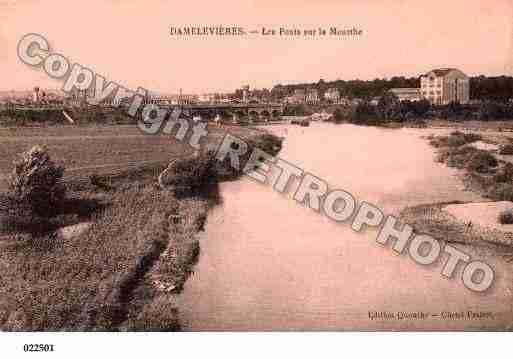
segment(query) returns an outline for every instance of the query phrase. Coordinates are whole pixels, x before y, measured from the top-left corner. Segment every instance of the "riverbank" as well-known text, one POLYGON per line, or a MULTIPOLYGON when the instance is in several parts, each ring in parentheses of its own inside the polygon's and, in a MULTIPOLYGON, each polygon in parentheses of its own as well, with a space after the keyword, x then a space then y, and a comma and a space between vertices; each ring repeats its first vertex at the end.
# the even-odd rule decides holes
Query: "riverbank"
MULTIPOLYGON (((17 210, 16 206, 9 206, 9 196, 2 196, 0 203, 1 214, 0 255, 0 329, 8 331, 161 331, 180 329, 176 299, 183 287, 199 254, 199 243, 196 236, 203 228, 209 210, 219 202, 217 187, 220 181, 233 180, 242 174, 215 162, 213 158, 205 153, 192 156, 167 150, 168 158, 178 159, 171 166, 181 163, 180 169, 191 168, 180 180, 182 184, 190 184, 187 189, 167 185, 173 177, 159 184, 156 177, 167 165, 162 163, 146 168, 124 169, 124 173, 83 173, 80 177, 64 178, 68 188, 68 196, 51 218, 30 215, 24 219, 8 209, 17 210), (70 231, 64 230, 78 224, 82 230, 70 231), (197 177, 200 173, 204 180, 197 177)), ((249 141, 249 146, 279 151, 280 141, 276 137, 260 132, 247 130, 236 134, 249 141)), ((79 147, 85 150, 82 157, 87 161, 91 160, 86 154, 96 152, 82 143, 79 147)), ((148 135, 139 141, 166 141, 166 137, 154 138, 148 135)), ((211 146, 222 139, 218 130, 218 135, 210 138, 211 146)), ((168 144, 174 142, 167 137, 168 144)))
POLYGON ((513 209, 513 173, 510 154, 504 150, 510 147, 513 139, 508 134, 497 131, 497 124, 492 123, 490 127, 483 126, 482 131, 468 130, 459 130, 453 131, 447 135, 429 136, 425 138, 436 150, 436 161, 450 167, 457 169, 465 190, 476 194, 481 199, 469 202, 464 202, 424 204, 404 209, 401 213, 402 220, 413 226, 417 232, 429 234, 440 240, 478 246, 497 245, 496 253, 500 254, 504 252, 504 246, 511 248, 513 244, 513 231, 510 225, 498 223, 501 212, 513 209))

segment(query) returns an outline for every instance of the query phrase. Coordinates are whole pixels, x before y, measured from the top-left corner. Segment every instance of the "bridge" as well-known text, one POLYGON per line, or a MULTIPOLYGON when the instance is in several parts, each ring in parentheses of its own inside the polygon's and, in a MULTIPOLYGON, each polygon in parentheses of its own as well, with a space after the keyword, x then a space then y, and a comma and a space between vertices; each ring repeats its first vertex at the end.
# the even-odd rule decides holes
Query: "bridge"
MULTIPOLYGON (((190 116, 200 116, 208 118, 213 118, 219 115, 223 117, 228 117, 247 118, 255 120, 267 120, 280 117, 283 113, 284 105, 277 103, 217 103, 195 104, 171 104, 155 103, 158 107, 172 111, 176 108, 181 108, 184 113, 190 116)), ((20 111, 32 111, 36 112, 49 111, 62 111, 70 108, 70 106, 62 105, 17 106, 9 106, 4 109, 20 111)), ((108 108, 117 107, 104 104, 104 107, 108 108)), ((84 109, 88 108, 88 105, 84 105, 84 109)), ((75 107, 77 110, 81 107, 75 107)))
POLYGON ((274 103, 223 103, 218 103, 214 104, 198 104, 176 105, 161 106, 168 109, 171 111, 177 108, 181 108, 183 112, 192 116, 199 116, 214 117, 218 115, 223 116, 235 116, 239 118, 246 117, 256 119, 267 119, 280 117, 283 113, 284 107, 282 104, 274 103))

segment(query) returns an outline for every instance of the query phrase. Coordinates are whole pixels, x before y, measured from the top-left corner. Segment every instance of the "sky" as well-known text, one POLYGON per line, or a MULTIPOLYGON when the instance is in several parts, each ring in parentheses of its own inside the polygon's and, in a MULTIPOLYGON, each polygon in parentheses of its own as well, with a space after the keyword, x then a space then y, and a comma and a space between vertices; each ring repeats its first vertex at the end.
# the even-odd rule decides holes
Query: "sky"
POLYGON ((16 47, 22 36, 28 33, 40 33, 48 39, 52 50, 96 71, 110 80, 131 88, 141 87, 164 93, 176 93, 181 87, 184 93, 231 92, 245 84, 255 88, 270 88, 278 83, 283 84, 338 80, 388 78, 395 76, 416 76, 438 67, 455 67, 470 75, 513 75, 513 0, 403 1, 399 0, 281 0, 161 1, 157 0, 109 1, 90 0, 78 2, 72 1, 0 0, 0 90, 25 90, 38 86, 44 88, 59 88, 61 83, 51 79, 41 70, 30 68, 17 58, 16 47), (287 37, 254 35, 239 37, 176 37, 169 34, 170 27, 188 26, 235 25, 248 30, 267 28, 305 29, 336 26, 341 28, 356 27, 364 31, 360 37, 287 37))

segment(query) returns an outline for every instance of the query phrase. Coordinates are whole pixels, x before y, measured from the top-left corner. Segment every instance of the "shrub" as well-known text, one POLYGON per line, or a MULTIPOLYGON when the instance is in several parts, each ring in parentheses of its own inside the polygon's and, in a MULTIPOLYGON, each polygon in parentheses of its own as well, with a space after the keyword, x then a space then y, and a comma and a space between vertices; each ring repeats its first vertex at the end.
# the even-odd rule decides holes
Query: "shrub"
POLYGON ((500 224, 513 224, 513 211, 512 209, 508 209, 503 211, 499 214, 499 218, 498 219, 500 224))
POLYGON ((215 159, 208 154, 199 154, 201 155, 178 159, 170 163, 166 170, 159 176, 159 182, 162 187, 170 187, 177 193, 182 193, 194 191, 199 189, 206 185, 211 181, 215 180, 213 169, 215 159))
POLYGON ((489 191, 488 196, 493 199, 499 201, 513 201, 513 185, 509 183, 500 183, 500 184, 493 186, 489 191))
POLYGON ((419 117, 423 117, 426 116, 431 107, 431 105, 429 101, 425 99, 418 101, 408 102, 409 105, 411 110, 413 111, 415 115, 419 117))
POLYGON ((447 145, 450 147, 456 147, 464 145, 467 143, 464 138, 463 136, 449 136, 447 140, 447 145))
POLYGON ((500 151, 499 149, 499 154, 504 155, 513 155, 513 144, 508 144, 501 146, 500 151))
POLYGON ((472 146, 462 146, 451 150, 452 154, 459 155, 466 155, 468 156, 480 151, 478 149, 472 146))
POLYGON ((61 182, 64 172, 64 167, 56 164, 51 160, 47 150, 41 146, 35 146, 26 152, 20 155, 20 159, 14 162, 14 169, 11 175, 9 186, 12 193, 12 197, 21 204, 28 204, 35 212, 44 213, 53 207, 64 198, 65 192, 65 188, 61 182))
POLYGON ((448 166, 457 168, 461 169, 465 167, 471 160, 472 156, 479 150, 474 147, 470 146, 461 146, 450 150, 448 160, 448 166))
POLYGON ((451 155, 451 151, 449 149, 443 148, 439 150, 436 158, 436 162, 443 163, 444 163, 448 160, 451 155))
POLYGON ((344 114, 340 108, 336 108, 333 114, 333 119, 335 123, 339 123, 343 122, 345 118, 344 114))
POLYGON ((386 92, 380 99, 376 109, 379 116, 382 120, 387 121, 397 120, 401 116, 400 109, 400 102, 398 98, 394 93, 390 92, 386 92))
POLYGON ((484 120, 490 120, 502 118, 511 118, 511 113, 508 105, 503 103, 495 102, 485 102, 480 105, 478 113, 479 119, 484 120))
POLYGON ((441 147, 457 147, 474 142, 482 138, 481 136, 474 134, 465 134, 459 131, 454 131, 448 136, 438 136, 430 140, 430 144, 434 147, 438 148, 441 147))
POLYGON ((479 173, 488 173, 492 167, 497 167, 498 163, 495 157, 491 154, 486 151, 482 150, 476 150, 471 156, 467 166, 468 169, 479 173))
POLYGON ((504 183, 513 182, 513 164, 509 163, 507 163, 500 169, 499 169, 494 177, 494 181, 497 183, 504 183))
POLYGON ((482 136, 478 134, 472 133, 466 133, 462 135, 464 139, 467 144, 482 140, 482 136))
POLYGON ((262 134, 256 137, 247 139, 243 142, 247 143, 248 149, 244 155, 240 156, 239 168, 237 169, 231 166, 231 160, 229 155, 223 162, 216 160, 214 152, 210 151, 198 153, 197 155, 176 160, 170 164, 167 168, 159 177, 159 182, 161 187, 169 187, 173 189, 176 194, 185 194, 196 191, 205 186, 220 181, 233 180, 243 174, 243 170, 251 155, 254 149, 257 148, 272 156, 276 155, 281 148, 282 140, 270 134, 262 134))
POLYGON ((467 158, 464 156, 457 155, 455 156, 449 156, 449 158, 447 160, 447 165, 448 167, 452 167, 460 169, 463 169, 465 166, 467 162, 467 158))
POLYGON ((378 119, 378 115, 376 107, 371 104, 367 102, 362 102, 357 105, 354 111, 351 116, 350 122, 357 125, 377 125, 383 122, 378 119))

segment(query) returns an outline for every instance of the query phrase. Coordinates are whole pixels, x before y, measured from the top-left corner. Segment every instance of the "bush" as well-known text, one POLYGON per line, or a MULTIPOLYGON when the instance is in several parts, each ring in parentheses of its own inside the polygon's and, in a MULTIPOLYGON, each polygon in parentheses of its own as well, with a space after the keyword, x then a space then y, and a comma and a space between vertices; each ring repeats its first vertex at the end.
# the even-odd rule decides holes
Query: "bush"
POLYGON ((21 204, 29 205, 34 212, 43 213, 48 211, 58 203, 63 200, 65 193, 65 188, 61 182, 64 172, 64 167, 56 164, 51 160, 47 150, 41 146, 35 146, 27 152, 21 154, 20 159, 14 162, 14 169, 10 177, 9 187, 13 198, 21 204))
POLYGON ((415 118, 422 118, 427 117, 427 114, 431 107, 430 101, 424 99, 420 101, 401 101, 401 113, 406 114, 404 113, 409 113, 415 118))
POLYGON ((482 136, 478 134, 472 133, 466 133, 462 135, 464 139, 467 144, 482 140, 482 136))
POLYGON ((390 121, 397 120, 401 118, 401 109, 400 102, 398 98, 394 93, 390 92, 386 92, 380 99, 377 106, 376 110, 380 118, 385 121, 390 121))
POLYGON ((490 169, 497 166, 498 162, 496 158, 491 154, 486 151, 482 150, 476 150, 471 156, 467 166, 468 169, 479 173, 489 173, 490 169))
POLYGON ((340 108, 336 108, 333 114, 333 119, 335 123, 340 123, 344 121, 345 117, 341 109, 340 108))
POLYGON ((492 187, 489 191, 488 196, 492 199, 499 201, 513 201, 513 185, 509 183, 501 183, 497 185, 492 187))
POLYGON ((444 151, 440 151, 439 157, 441 158, 441 162, 447 161, 447 165, 450 167, 454 167, 462 169, 467 165, 474 154, 479 151, 479 150, 474 147, 470 146, 460 146, 462 147, 451 148, 444 151))
POLYGON ((354 111, 351 115, 350 122, 357 125, 378 125, 384 121, 379 120, 376 106, 374 106, 367 102, 362 102, 357 105, 354 111))
POLYGON ((513 184, 513 164, 509 163, 507 163, 500 169, 499 169, 494 177, 494 181, 497 183, 508 183, 512 182, 513 184))
POLYGON ((501 212, 498 219, 500 224, 513 224, 513 211, 512 209, 508 209, 501 212))
POLYGON ((170 163, 166 170, 159 176, 159 182, 162 187, 170 187, 177 193, 182 193, 193 192, 201 188, 215 180, 214 172, 213 171, 215 158, 207 154, 199 154, 201 155, 178 159, 170 163))
POLYGON ((175 191, 175 194, 185 194, 192 193, 208 185, 221 181, 233 180, 242 175, 246 164, 255 148, 257 148, 274 157, 281 150, 282 140, 270 134, 262 134, 255 137, 244 140, 248 147, 247 152, 239 158, 240 161, 238 170, 231 166, 231 161, 229 156, 222 162, 215 159, 215 153, 211 151, 201 152, 195 156, 174 160, 159 177, 159 182, 161 187, 169 187, 175 191))
POLYGON ((501 146, 500 151, 499 149, 499 154, 504 155, 513 155, 513 144, 509 144, 501 146))
POLYGON ((452 131, 449 136, 438 136, 430 139, 430 144, 436 148, 443 147, 457 147, 472 143, 481 140, 482 136, 478 134, 470 133, 465 133, 458 131, 452 131))
POLYGON ((464 138, 463 136, 449 136, 447 140, 447 146, 452 147, 456 147, 464 145, 467 143, 464 138))
POLYGON ((464 133, 460 131, 454 131, 450 133, 449 140, 453 139, 453 141, 461 143, 468 144, 481 140, 482 140, 482 136, 478 134, 472 133, 464 133))
POLYGON ((480 105, 478 115, 480 120, 491 120, 505 118, 511 118, 512 116, 511 108, 506 104, 501 103, 497 102, 485 102, 480 105))

